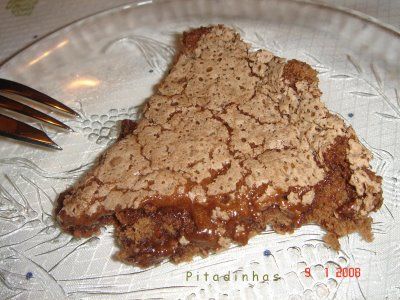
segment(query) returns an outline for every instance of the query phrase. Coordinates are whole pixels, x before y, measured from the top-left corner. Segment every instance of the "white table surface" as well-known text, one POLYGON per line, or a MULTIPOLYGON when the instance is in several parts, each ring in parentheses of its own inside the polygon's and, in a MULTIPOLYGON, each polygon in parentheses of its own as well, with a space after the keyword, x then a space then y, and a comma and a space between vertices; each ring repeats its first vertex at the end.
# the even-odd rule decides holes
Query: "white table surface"
MULTIPOLYGON (((54 31, 63 26, 89 15, 114 7, 134 2, 134 0, 30 0, 0 0, 0 64, 17 52, 49 33, 54 31)), ((400 29, 400 0, 320 0, 315 2, 317 2, 349 8, 371 16, 395 28, 400 29)))

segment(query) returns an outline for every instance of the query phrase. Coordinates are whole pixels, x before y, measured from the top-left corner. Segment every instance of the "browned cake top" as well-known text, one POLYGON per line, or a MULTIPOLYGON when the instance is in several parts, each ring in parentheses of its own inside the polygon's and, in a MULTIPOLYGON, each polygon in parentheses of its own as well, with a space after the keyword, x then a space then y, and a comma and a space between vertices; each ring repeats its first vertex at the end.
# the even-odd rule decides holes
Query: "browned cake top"
MULTIPOLYGON (((316 72, 307 64, 294 60, 287 62, 265 50, 250 52, 249 47, 234 31, 222 26, 198 29, 198 35, 192 33, 184 43, 185 47, 172 69, 159 87, 157 93, 147 102, 141 119, 133 132, 117 142, 106 151, 97 167, 91 170, 64 199, 63 213, 71 217, 77 217, 95 214, 99 209, 107 210, 137 208, 147 199, 169 197, 175 195, 185 195, 193 202, 206 203, 210 198, 237 199, 255 189, 263 187, 263 195, 257 200, 261 206, 272 201, 277 194, 290 191, 286 202, 279 202, 282 208, 293 206, 308 206, 314 202, 314 186, 325 178, 324 154, 339 135, 350 139, 347 157, 353 172, 350 182, 355 188, 359 197, 351 208, 358 214, 367 215, 374 207, 374 195, 381 192, 380 184, 373 180, 365 170, 369 165, 371 154, 357 139, 351 127, 347 127, 341 119, 329 113, 321 101, 316 72)), ((213 212, 213 218, 230 219, 230 214, 217 208, 213 212)))

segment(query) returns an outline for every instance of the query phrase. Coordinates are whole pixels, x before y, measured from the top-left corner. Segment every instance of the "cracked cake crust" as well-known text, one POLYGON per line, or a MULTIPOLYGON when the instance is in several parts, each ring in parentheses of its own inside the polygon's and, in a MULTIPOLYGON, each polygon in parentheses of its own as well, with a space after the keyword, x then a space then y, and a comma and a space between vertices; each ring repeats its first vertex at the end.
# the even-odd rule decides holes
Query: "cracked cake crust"
POLYGON ((222 25, 194 29, 183 34, 183 47, 168 75, 159 85, 156 93, 145 105, 142 118, 136 123, 125 121, 120 139, 101 156, 99 163, 84 176, 77 184, 59 197, 58 220, 63 228, 76 236, 88 236, 97 232, 100 225, 113 223, 116 228, 116 237, 121 249, 117 258, 144 267, 169 259, 175 262, 191 259, 192 255, 203 255, 226 248, 233 242, 245 244, 250 237, 263 230, 268 223, 279 233, 291 232, 305 223, 317 223, 327 230, 325 241, 335 249, 339 249, 338 237, 358 231, 366 241, 372 240, 370 212, 378 210, 382 202, 381 178, 368 169, 372 155, 358 140, 353 129, 328 111, 320 99, 317 72, 304 62, 280 58, 265 50, 251 52, 247 43, 243 42, 238 34, 222 25))

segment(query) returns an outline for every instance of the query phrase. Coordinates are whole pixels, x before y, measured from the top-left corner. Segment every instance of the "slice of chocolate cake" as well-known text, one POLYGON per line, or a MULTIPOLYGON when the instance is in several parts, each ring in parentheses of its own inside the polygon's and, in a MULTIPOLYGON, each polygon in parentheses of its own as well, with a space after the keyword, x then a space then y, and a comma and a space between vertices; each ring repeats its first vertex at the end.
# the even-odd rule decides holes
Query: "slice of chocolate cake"
POLYGON ((381 178, 369 169, 371 154, 359 141, 353 129, 328 111, 320 99, 317 74, 308 64, 295 60, 286 61, 265 50, 251 52, 248 45, 232 30, 220 25, 192 30, 183 34, 181 50, 170 72, 160 84, 155 95, 146 103, 142 117, 136 124, 124 123, 123 136, 102 155, 98 163, 71 189, 60 196, 58 219, 63 229, 78 237, 96 234, 103 224, 115 224, 115 236, 120 247, 118 259, 143 267, 159 263, 166 259, 176 262, 189 260, 195 255, 204 255, 226 248, 232 243, 246 244, 249 238, 262 231, 269 224, 279 233, 292 232, 303 224, 315 223, 327 230, 325 241, 335 249, 339 249, 338 237, 357 231, 367 241, 372 241, 370 212, 378 210, 382 203, 381 178))

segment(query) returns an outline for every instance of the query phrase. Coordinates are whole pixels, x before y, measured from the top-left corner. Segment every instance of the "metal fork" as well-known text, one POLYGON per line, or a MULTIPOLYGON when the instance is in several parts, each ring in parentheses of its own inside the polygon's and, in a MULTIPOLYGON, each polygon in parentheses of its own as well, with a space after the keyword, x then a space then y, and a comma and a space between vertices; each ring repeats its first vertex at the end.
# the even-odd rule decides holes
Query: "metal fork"
MULTIPOLYGON (((74 116, 79 116, 79 114, 65 105, 49 96, 29 87, 19 83, 5 79, 0 79, 0 108, 18 113, 65 130, 73 131, 70 127, 58 120, 40 111, 22 103, 14 100, 5 95, 17 95, 47 106, 59 112, 65 113, 74 116)), ((46 133, 36 128, 17 120, 2 114, 0 114, 0 135, 15 139, 60 150, 62 150, 62 148, 49 138, 46 133)))

